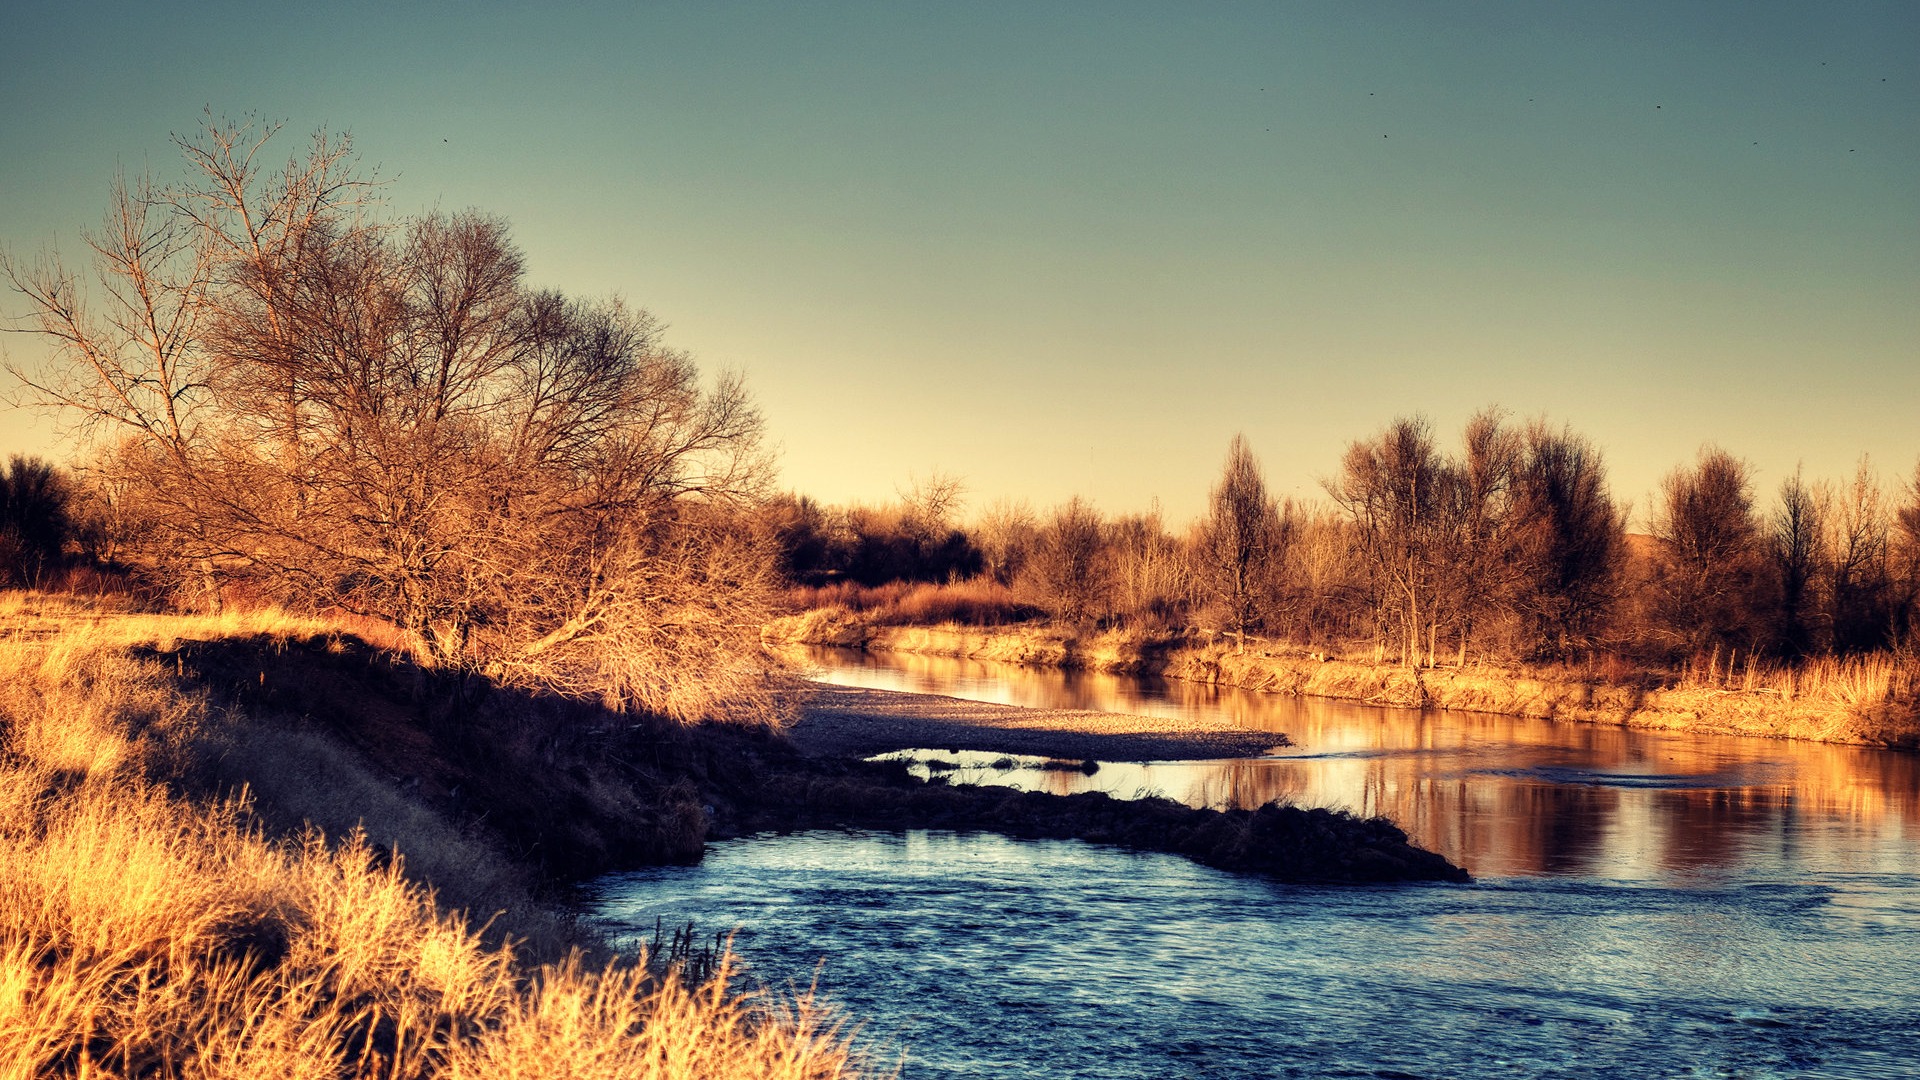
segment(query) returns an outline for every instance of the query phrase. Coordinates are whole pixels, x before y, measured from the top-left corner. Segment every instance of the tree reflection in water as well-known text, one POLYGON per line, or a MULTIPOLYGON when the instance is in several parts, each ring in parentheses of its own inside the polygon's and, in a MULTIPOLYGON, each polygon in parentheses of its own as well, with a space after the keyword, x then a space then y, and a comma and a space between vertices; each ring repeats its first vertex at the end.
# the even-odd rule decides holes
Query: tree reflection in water
POLYGON ((1243 727, 1286 733, 1295 744, 1278 757, 1223 762, 1105 763, 1095 774, 1038 768, 1032 759, 1011 770, 986 767, 1001 754, 933 754, 964 766, 954 773, 955 782, 1001 783, 1062 793, 1097 790, 1124 797, 1154 792, 1195 805, 1250 807, 1275 799, 1391 817, 1417 841, 1484 876, 1536 874, 1632 878, 1721 873, 1776 865, 1845 872, 1907 860, 1902 837, 1920 818, 1920 756, 1814 743, 1646 731, 1481 714, 1384 708, 1326 699, 1298 698, 1181 682, 916 655, 813 648, 807 651, 821 681, 1021 705, 1169 716, 1225 713, 1243 727))

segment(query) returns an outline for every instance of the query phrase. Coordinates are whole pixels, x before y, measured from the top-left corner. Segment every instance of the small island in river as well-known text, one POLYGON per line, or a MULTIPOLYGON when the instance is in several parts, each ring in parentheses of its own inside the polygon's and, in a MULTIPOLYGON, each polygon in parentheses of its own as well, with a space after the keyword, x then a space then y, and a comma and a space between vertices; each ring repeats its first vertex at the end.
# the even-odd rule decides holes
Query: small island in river
POLYGON ((762 781, 713 806, 716 837, 774 830, 828 827, 978 829, 1029 838, 1078 839, 1135 849, 1179 854, 1221 869, 1317 883, 1468 880, 1467 872, 1439 855, 1414 846, 1395 824, 1338 811, 1277 805, 1226 811, 1191 807, 1163 798, 1118 799, 1094 791, 1065 796, 915 779, 902 762, 863 760, 892 749, 939 748, 1039 755, 1067 761, 1212 759, 1255 756, 1287 743, 1284 736, 1195 720, 1070 710, 1030 709, 932 695, 822 686, 812 691, 791 734, 768 746, 762 781))

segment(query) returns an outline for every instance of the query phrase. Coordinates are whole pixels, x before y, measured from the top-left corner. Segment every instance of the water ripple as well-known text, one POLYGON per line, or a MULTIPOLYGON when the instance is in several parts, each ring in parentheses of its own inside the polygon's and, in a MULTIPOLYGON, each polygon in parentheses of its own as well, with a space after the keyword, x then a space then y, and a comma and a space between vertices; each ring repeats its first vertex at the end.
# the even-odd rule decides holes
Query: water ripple
POLYGON ((1518 878, 1459 888, 1330 889, 1289 886, 1219 873, 1170 857, 1133 854, 1071 842, 1021 842, 990 835, 829 833, 716 844, 705 865, 619 875, 602 882, 597 909, 609 925, 645 936, 659 918, 743 929, 736 944, 754 971, 774 984, 811 982, 863 1023, 869 1046, 904 1054, 904 1077, 1563 1076, 1912 1076, 1911 1032, 1920 1028, 1920 950, 1906 946, 1920 926, 1920 889, 1909 874, 1865 874, 1704 886, 1672 881, 1518 878))

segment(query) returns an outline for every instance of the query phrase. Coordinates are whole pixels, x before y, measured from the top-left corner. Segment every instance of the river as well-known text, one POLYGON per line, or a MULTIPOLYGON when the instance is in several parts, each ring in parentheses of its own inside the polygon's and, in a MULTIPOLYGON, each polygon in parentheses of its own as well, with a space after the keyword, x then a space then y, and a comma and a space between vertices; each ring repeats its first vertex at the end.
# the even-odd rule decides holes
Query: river
POLYGON ((958 779, 1066 791, 1153 792, 1199 805, 1255 805, 1273 798, 1385 815, 1477 876, 1470 887, 1306 888, 1220 873, 1172 857, 974 834, 841 832, 713 844, 703 865, 614 875, 598 884, 598 914, 616 934, 651 934, 656 919, 741 929, 735 946, 754 971, 777 986, 810 983, 862 1024, 861 1042, 914 1077, 1567 1076, 1914 1077, 1920 1069, 1920 757, 1816 744, 1649 732, 1274 696, 1191 684, 908 655, 814 650, 819 680, 1027 705, 1141 713, 1224 712, 1245 726, 1287 733, 1294 744, 1273 758, 1211 763, 1104 763, 1090 776, 999 755, 916 753, 958 779))

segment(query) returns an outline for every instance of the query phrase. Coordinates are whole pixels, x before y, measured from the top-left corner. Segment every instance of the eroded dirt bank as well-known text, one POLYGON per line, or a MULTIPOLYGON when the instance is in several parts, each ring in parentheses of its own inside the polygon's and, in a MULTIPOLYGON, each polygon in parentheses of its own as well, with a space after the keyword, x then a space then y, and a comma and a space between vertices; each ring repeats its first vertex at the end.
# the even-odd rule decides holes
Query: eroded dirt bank
MULTIPOLYGON (((916 744, 936 728, 979 749, 1113 759, 1249 756, 1280 743, 1276 736, 1138 717, 1048 713, 935 699, 826 694, 804 711, 796 732, 733 724, 682 726, 616 715, 589 706, 420 670, 399 658, 338 638, 322 641, 227 640, 184 644, 161 661, 247 719, 229 738, 240 752, 220 755, 219 781, 252 783, 264 809, 293 824, 312 820, 334 833, 352 826, 371 800, 383 804, 383 822, 424 815, 498 853, 539 894, 616 869, 700 860, 706 842, 762 832, 844 827, 974 829, 1025 837, 1072 838, 1187 856, 1216 867, 1314 882, 1459 881, 1466 874, 1439 856, 1415 847, 1389 822, 1287 808, 1218 812, 1157 800, 1116 800, 1103 795, 1060 796, 920 781, 898 764, 863 762, 866 754, 916 744), (329 774, 269 779, 267 766, 295 748, 329 774), (344 788, 364 794, 334 798, 344 788)), ((411 852, 417 839, 369 823, 372 840, 411 852)))

